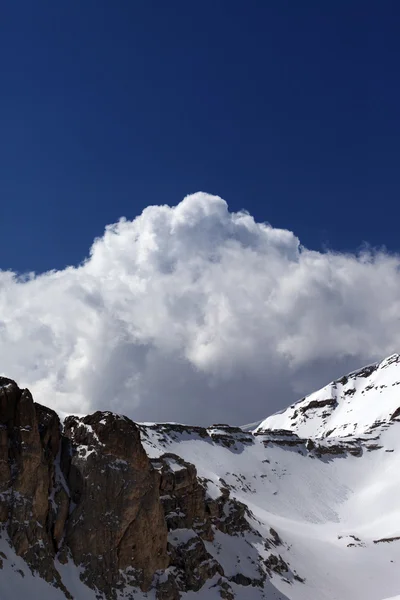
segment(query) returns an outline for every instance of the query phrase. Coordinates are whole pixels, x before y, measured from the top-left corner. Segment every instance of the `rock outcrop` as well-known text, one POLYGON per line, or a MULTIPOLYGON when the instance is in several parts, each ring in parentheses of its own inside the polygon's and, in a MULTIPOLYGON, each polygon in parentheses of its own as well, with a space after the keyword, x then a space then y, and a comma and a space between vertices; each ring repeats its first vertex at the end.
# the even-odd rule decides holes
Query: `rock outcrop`
POLYGON ((54 469, 54 461, 59 449, 60 441, 60 423, 56 414, 49 409, 35 404, 29 391, 19 389, 16 383, 5 378, 0 378, 0 524, 6 527, 9 538, 18 555, 23 556, 29 566, 42 577, 62 587, 60 576, 54 567, 55 546, 52 537, 49 499, 53 487, 54 469))
POLYGON ((68 417, 65 422, 64 433, 63 469, 67 480, 74 508, 67 524, 65 542, 75 563, 84 566, 83 579, 89 586, 102 589, 110 598, 114 589, 123 584, 139 585, 144 590, 149 589, 155 571, 168 567, 167 542, 167 530, 159 497, 158 478, 142 446, 138 427, 130 419, 108 412, 98 412, 84 418, 68 417), (125 574, 121 581, 120 572, 125 574))
MULTIPOLYGON (((195 466, 175 454, 167 453, 150 460, 141 442, 141 429, 128 418, 109 412, 98 412, 82 418, 71 416, 66 418, 63 427, 55 411, 34 402, 29 390, 22 390, 11 380, 0 378, 0 530, 5 531, 16 554, 22 557, 33 572, 63 591, 66 598, 74 598, 63 583, 55 564, 71 561, 79 568, 81 580, 101 598, 115 600, 119 591, 131 586, 146 591, 154 586, 158 600, 179 600, 182 591, 198 592, 207 581, 213 580, 222 598, 233 598, 231 582, 240 585, 260 585, 240 572, 229 579, 217 558, 211 554, 207 545, 213 542, 218 531, 221 535, 238 536, 254 531, 249 523, 250 513, 245 505, 230 497, 230 491, 221 480, 220 496, 212 498, 207 491, 207 481, 199 478, 195 466)), ((241 444, 252 443, 251 435, 234 428, 218 425, 209 430, 195 428, 191 434, 240 452, 241 444)), ((172 435, 177 427, 179 435, 187 435, 185 426, 173 426, 172 435)), ((168 428, 164 427, 159 435, 164 435, 168 428)), ((266 576, 267 568, 261 574, 261 579, 266 576)))
POLYGON ((69 596, 54 565, 56 555, 62 563, 71 560, 81 568, 81 579, 91 588, 100 590, 108 598, 113 598, 118 587, 129 584, 138 586, 144 590, 150 588, 155 571, 167 568, 170 561, 167 551, 167 528, 159 495, 159 477, 148 458, 142 446, 138 427, 129 419, 106 412, 98 412, 82 419, 67 417, 63 431, 55 412, 34 402, 28 390, 20 390, 15 382, 2 378, 0 384, 0 524, 5 529, 17 554, 23 557, 32 570, 64 590, 67 597, 69 596))

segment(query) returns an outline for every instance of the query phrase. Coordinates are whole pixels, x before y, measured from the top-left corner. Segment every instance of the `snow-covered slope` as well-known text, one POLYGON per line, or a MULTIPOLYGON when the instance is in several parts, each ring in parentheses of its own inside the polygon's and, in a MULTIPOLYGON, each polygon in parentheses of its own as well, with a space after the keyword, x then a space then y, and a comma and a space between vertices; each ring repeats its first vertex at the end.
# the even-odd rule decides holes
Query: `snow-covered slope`
POLYGON ((379 422, 388 422, 400 414, 400 357, 397 353, 379 363, 373 364, 347 375, 304 398, 287 409, 266 419, 256 428, 257 432, 273 429, 285 429, 293 431, 302 437, 321 437, 359 435, 367 432, 379 422))
MULTIPOLYGON (((370 366, 348 375, 264 421, 251 432, 220 425, 204 429, 170 424, 141 424, 141 436, 146 452, 155 460, 167 452, 195 465, 210 498, 218 498, 223 490, 229 490, 232 500, 246 505, 249 529, 234 535, 215 530, 214 540, 205 542, 207 550, 222 566, 235 598, 249 600, 400 600, 400 366, 400 357, 396 354, 379 364, 370 366), (261 566, 269 575, 262 585, 246 585, 246 578, 253 583, 259 579, 261 566)), ((49 600, 63 597, 61 593, 29 573, 3 540, 3 568, 0 572, 0 600, 29 597, 33 600, 49 600)), ((63 581, 77 600, 93 600, 97 596, 79 582, 79 568, 70 565, 59 565, 63 581)), ((216 600, 221 598, 217 577, 208 581, 200 591, 183 594, 182 599, 216 600)), ((190 539, 194 532, 186 529, 170 531, 170 542, 173 546, 190 539)), ((153 591, 146 594, 127 589, 120 593, 120 598, 154 598, 153 591)), ((179 461, 169 458, 172 470, 180 471, 179 461)))
MULTIPOLYGON (((319 453, 317 445, 308 452, 303 442, 293 437, 262 435, 254 436, 254 443, 247 445, 238 443, 235 448, 227 448, 211 444, 203 439, 183 436, 166 436, 163 442, 156 432, 146 443, 148 451, 154 455, 167 449, 196 464, 199 475, 208 480, 210 495, 223 483, 230 487, 232 495, 248 506, 255 518, 255 527, 267 538, 271 527, 277 532, 283 543, 277 551, 293 572, 305 581, 273 574, 272 584, 288 598, 295 600, 379 600, 393 596, 400 591, 400 486, 399 456, 400 424, 395 420, 388 429, 376 429, 377 440, 370 440, 358 457, 344 450, 338 453, 339 445, 332 446, 332 453, 326 452, 319 453)), ((240 542, 220 536, 221 552, 231 557, 230 569, 234 571, 247 557, 240 542)))

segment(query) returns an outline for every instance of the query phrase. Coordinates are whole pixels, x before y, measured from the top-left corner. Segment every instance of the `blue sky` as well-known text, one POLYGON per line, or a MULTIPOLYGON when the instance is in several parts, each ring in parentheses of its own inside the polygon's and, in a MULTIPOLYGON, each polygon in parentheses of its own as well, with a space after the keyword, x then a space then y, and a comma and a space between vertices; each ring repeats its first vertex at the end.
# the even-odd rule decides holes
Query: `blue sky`
POLYGON ((224 197, 233 211, 245 207, 257 220, 293 230, 306 247, 353 251, 366 241, 375 246, 385 244, 390 251, 400 250, 397 223, 400 185, 399 172, 400 157, 399 6, 395 1, 371 2, 338 1, 224 2, 101 1, 35 2, 22 0, 3 6, 0 27, 0 51, 2 64, 0 186, 2 233, 0 237, 1 267, 20 271, 60 268, 83 260, 95 236, 101 235, 105 225, 116 221, 122 214, 131 219, 150 204, 177 204, 186 194, 201 190, 224 197))

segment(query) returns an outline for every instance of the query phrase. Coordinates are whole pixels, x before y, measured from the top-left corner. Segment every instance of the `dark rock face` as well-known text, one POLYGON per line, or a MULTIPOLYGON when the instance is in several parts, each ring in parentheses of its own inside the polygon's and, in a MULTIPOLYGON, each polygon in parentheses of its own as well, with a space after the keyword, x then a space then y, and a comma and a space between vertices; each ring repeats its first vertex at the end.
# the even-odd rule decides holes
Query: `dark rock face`
POLYGON ((309 410, 318 408, 327 407, 334 407, 338 404, 337 403, 336 399, 330 398, 329 399, 317 400, 310 401, 306 406, 302 406, 300 409, 301 412, 304 413, 309 410))
POLYGON ((170 565, 174 570, 174 575, 166 582, 159 586, 157 593, 158 600, 177 600, 180 596, 180 592, 189 590, 194 591, 199 591, 207 580, 212 578, 217 573, 224 574, 221 566, 207 551, 203 540, 212 541, 214 537, 212 526, 211 513, 208 509, 208 505, 205 488, 198 479, 195 466, 174 454, 168 453, 152 461, 159 474, 160 497, 164 512, 166 524, 170 533, 170 541, 168 548, 170 559, 170 565), (189 539, 180 540, 174 536, 173 531, 189 531, 189 539))
POLYGON ((168 453, 152 461, 159 474, 159 483, 160 495, 168 530, 173 530, 182 528, 193 529, 204 539, 211 541, 213 538, 207 505, 205 488, 200 482, 194 465, 185 461, 175 454, 168 453))
POLYGON ((171 557, 171 564, 176 568, 176 581, 180 591, 190 590, 195 592, 200 590, 207 580, 212 578, 217 573, 224 576, 224 572, 221 566, 206 550, 203 540, 199 536, 195 536, 188 541, 170 549, 171 557))
POLYGON ((53 560, 55 548, 51 530, 49 499, 52 488, 54 473, 54 459, 58 452, 60 441, 60 423, 56 414, 52 411, 34 403, 29 391, 19 389, 15 382, 1 377, 0 386, 0 522, 6 526, 9 537, 18 555, 22 556, 30 567, 48 581, 52 581, 62 588, 60 577, 54 566, 53 560))
MULTIPOLYGON (((246 533, 251 533, 256 536, 260 535, 252 528, 247 518, 252 516, 246 505, 231 497, 229 488, 222 486, 220 497, 213 499, 208 497, 205 483, 198 478, 195 466, 175 454, 167 453, 152 461, 159 474, 160 496, 169 533, 168 549, 170 557, 170 566, 173 570, 174 575, 158 587, 157 596, 158 600, 178 600, 180 592, 189 590, 196 592, 211 578, 220 575, 217 585, 221 598, 234 598, 229 583, 219 562, 207 551, 205 542, 212 542, 217 531, 230 536, 240 536, 246 533), (180 539, 181 533, 186 531, 187 535, 180 539)), ((252 579, 239 572, 231 581, 240 585, 261 585, 265 578, 265 573, 260 573, 260 579, 252 579)))
POLYGON ((399 418, 400 416, 400 407, 396 409, 393 413, 390 418, 391 420, 395 420, 399 418))
POLYGON ((11 542, 17 554, 23 557, 32 570, 59 587, 69 596, 54 565, 56 553, 61 561, 71 559, 83 568, 83 578, 90 587, 96 587, 112 599, 120 583, 120 572, 128 571, 123 583, 133 583, 144 589, 149 589, 155 571, 166 568, 170 562, 167 552, 167 529, 159 496, 159 478, 142 447, 138 428, 131 420, 108 413, 96 413, 83 419, 71 417, 66 420, 64 431, 55 412, 34 402, 28 390, 20 390, 15 382, 0 378, 0 525, 5 526, 11 542))
POLYGON ((75 563, 83 565, 85 572, 84 579, 90 587, 95 586, 104 591, 111 597, 112 591, 121 584, 118 575, 119 571, 133 570, 131 581, 143 589, 149 589, 155 571, 167 568, 169 560, 167 553, 167 530, 159 498, 158 477, 141 445, 138 427, 129 419, 109 413, 97 412, 82 419, 71 417, 66 419, 64 432, 67 442, 69 459, 64 467, 73 502, 77 505, 72 512, 67 525, 65 543, 70 550, 75 563))

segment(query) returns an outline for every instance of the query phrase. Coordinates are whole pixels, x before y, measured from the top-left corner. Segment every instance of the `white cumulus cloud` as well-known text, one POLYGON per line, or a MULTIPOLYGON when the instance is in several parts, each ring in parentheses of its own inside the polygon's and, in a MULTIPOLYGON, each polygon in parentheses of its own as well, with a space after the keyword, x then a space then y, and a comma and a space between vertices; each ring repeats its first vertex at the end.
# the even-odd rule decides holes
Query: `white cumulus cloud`
POLYGON ((126 414, 135 420, 165 420, 198 423, 222 422, 243 423, 262 418, 345 372, 399 350, 400 320, 400 256, 366 251, 358 255, 311 251, 303 248, 294 233, 257 222, 246 212, 230 213, 225 200, 202 192, 186 197, 177 207, 151 206, 131 222, 124 219, 106 228, 104 236, 94 241, 88 259, 80 266, 21 278, 12 272, 0 271, 0 361, 2 374, 31 389, 36 400, 64 413, 109 409, 126 414))

